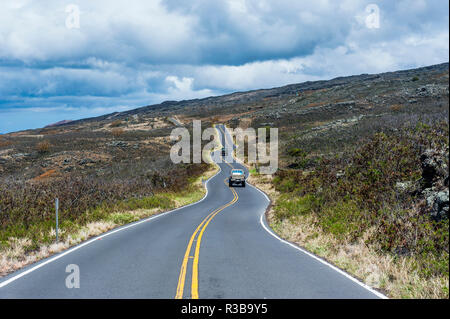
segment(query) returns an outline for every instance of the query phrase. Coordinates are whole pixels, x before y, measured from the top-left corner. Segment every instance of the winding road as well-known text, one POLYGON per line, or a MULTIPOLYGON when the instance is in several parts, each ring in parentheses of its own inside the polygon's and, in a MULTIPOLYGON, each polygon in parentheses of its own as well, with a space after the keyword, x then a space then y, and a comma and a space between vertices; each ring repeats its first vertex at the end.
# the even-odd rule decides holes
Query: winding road
MULTIPOLYGON (((267 196, 253 186, 229 188, 226 182, 231 167, 244 169, 248 173, 244 167, 231 159, 228 163, 219 163, 220 172, 206 182, 207 194, 200 202, 118 228, 0 279, 0 298, 189 298, 384 298, 381 294, 369 288, 335 267, 299 248, 278 238, 268 227, 264 218, 264 213, 269 204, 267 196), (73 264, 78 266, 80 277, 80 288, 66 288, 66 278, 71 274, 66 271, 66 267, 73 264)), ((223 143, 231 143, 231 139, 224 126, 218 126, 223 143)))

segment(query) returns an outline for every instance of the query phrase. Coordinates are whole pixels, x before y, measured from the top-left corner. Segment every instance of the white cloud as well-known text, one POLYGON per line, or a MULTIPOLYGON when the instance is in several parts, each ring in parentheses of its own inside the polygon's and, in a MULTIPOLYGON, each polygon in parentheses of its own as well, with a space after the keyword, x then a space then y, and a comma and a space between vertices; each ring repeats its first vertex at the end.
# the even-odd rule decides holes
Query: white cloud
POLYGON ((395 1, 349 0, 338 1, 246 0, 213 1, 207 0, 135 0, 131 2, 99 0, 81 0, 73 1, 3 0, 0 14, 0 112, 18 107, 42 107, 50 113, 53 107, 68 111, 72 108, 75 116, 146 105, 163 101, 196 98, 242 90, 273 87, 291 83, 363 73, 374 73, 428 65, 448 61, 449 48, 448 13, 448 2, 439 0, 399 0, 395 1), (68 29, 65 25, 66 16, 65 7, 71 3, 77 4, 81 10, 80 29, 68 29), (380 29, 370 29, 365 26, 366 6, 376 2, 380 8, 380 29))
POLYGON ((176 76, 167 76, 166 81, 172 84, 168 89, 168 93, 167 96, 173 99, 189 99, 207 97, 216 94, 211 90, 207 89, 197 90, 194 89, 194 78, 184 77, 180 79, 176 76))

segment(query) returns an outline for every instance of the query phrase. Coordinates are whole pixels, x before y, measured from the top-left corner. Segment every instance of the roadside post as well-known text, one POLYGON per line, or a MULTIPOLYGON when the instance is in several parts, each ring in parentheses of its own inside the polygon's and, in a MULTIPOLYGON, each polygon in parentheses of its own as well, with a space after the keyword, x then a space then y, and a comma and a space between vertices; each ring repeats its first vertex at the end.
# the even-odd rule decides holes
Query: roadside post
POLYGON ((56 220, 56 242, 58 242, 58 226, 59 228, 58 221, 58 216, 59 204, 59 200, 60 199, 56 198, 55 203, 56 220))

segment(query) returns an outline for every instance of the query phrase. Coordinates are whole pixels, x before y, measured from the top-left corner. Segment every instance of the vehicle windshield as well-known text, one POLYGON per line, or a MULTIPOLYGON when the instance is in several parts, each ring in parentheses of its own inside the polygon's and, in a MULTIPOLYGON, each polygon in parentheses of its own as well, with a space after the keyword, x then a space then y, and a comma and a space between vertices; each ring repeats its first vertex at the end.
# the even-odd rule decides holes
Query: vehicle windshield
POLYGON ((244 171, 242 170, 232 170, 232 174, 244 174, 244 171))

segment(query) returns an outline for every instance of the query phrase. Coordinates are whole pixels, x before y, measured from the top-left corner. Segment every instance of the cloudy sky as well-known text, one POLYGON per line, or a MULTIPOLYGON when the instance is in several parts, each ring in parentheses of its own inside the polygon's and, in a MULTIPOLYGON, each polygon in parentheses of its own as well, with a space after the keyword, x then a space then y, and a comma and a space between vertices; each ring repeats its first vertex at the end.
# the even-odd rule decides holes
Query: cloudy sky
POLYGON ((64 119, 79 119, 171 100, 197 98, 244 90, 273 87, 287 84, 354 74, 383 72, 448 62, 449 50, 449 2, 445 0, 314 0, 133 0, 123 1, 101 0, 1 0, 0 11, 0 133, 39 127, 64 119))

